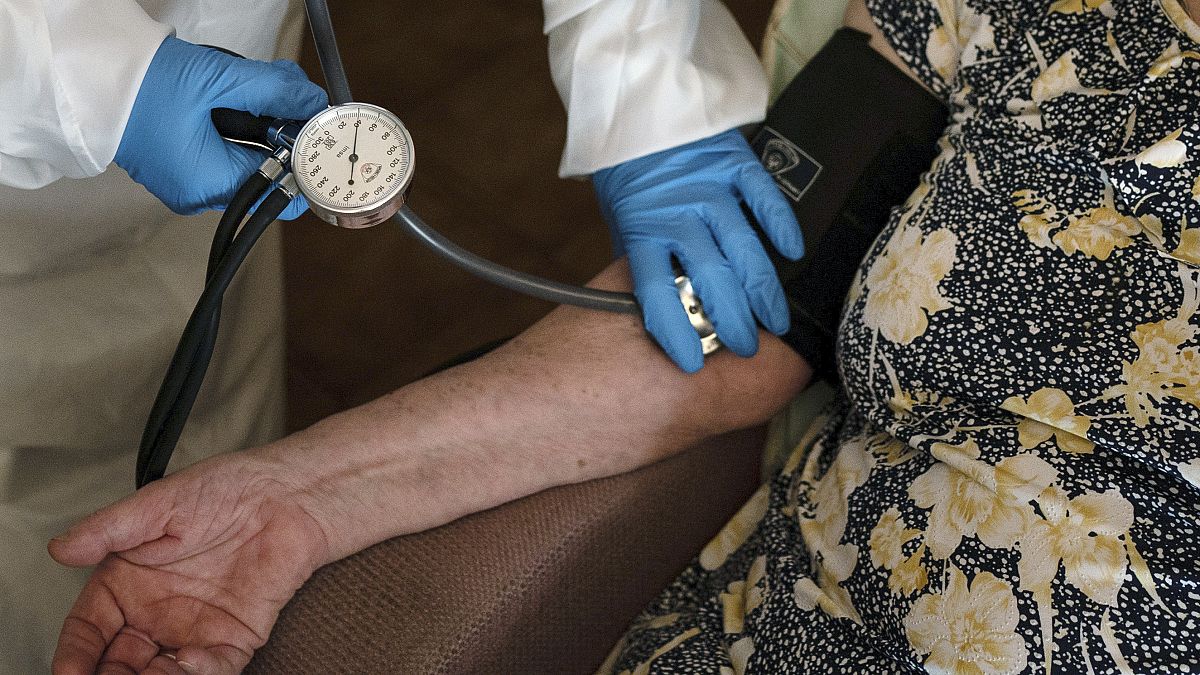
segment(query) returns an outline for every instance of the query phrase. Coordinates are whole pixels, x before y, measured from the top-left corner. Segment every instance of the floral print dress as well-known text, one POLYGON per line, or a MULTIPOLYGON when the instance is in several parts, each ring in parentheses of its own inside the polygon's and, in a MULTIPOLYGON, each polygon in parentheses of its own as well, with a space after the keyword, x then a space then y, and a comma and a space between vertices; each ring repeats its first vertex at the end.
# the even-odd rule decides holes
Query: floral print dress
POLYGON ((1067 673, 1200 672, 1200 260, 1200 30, 1174 0, 871 0, 873 17, 911 68, 953 111, 938 157, 909 202, 897 210, 864 261, 847 301, 837 347, 843 390, 823 421, 690 567, 638 620, 601 670, 613 673, 1067 673))

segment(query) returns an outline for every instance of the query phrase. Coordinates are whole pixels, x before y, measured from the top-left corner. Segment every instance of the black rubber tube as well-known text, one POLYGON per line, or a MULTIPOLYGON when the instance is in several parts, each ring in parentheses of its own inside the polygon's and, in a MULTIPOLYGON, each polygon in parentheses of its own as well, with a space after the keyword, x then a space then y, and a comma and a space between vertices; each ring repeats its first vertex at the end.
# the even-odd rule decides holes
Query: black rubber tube
MULTIPOLYGON (((203 378, 205 373, 203 369, 198 372, 194 369, 196 353, 181 353, 182 336, 147 419, 139 447, 139 467, 146 462, 146 457, 162 450, 157 450, 162 429, 189 378, 196 377, 203 378)), ((254 204, 270 186, 270 181, 260 173, 256 173, 240 188, 226 209, 215 231, 210 251, 205 277, 206 285, 212 278, 220 261, 224 257, 234 238, 239 226, 254 204)), ((202 345, 214 345, 219 323, 219 304, 205 328, 205 339, 202 345)))
POLYGON ((211 341, 215 339, 215 331, 208 330, 219 312, 221 301, 236 273, 261 235, 290 204, 291 198, 279 188, 268 196, 235 237, 215 268, 184 330, 172 363, 159 394, 160 399, 167 401, 160 416, 152 416, 148 423, 139 452, 136 481, 138 488, 163 476, 196 398, 211 356, 211 341))
MULTIPOLYGON (((271 181, 259 172, 255 172, 239 190, 223 215, 215 232, 206 271, 206 285, 215 276, 221 261, 232 247, 240 225, 246 215, 271 187, 271 181)), ((190 364, 185 370, 185 382, 177 400, 195 400, 206 376, 211 361, 219 331, 222 303, 220 299, 212 313, 207 330, 196 353, 191 356, 190 364)), ((179 421, 173 421, 178 415, 178 401, 168 419, 167 424, 179 424, 181 429, 187 418, 186 413, 179 421)), ((192 404, 188 403, 189 412, 192 404)))
POLYGON ((256 203, 267 191, 271 185, 270 180, 260 172, 256 171, 241 187, 232 200, 220 220, 215 232, 206 270, 206 281, 212 278, 220 261, 225 255, 237 232, 238 227, 256 203))

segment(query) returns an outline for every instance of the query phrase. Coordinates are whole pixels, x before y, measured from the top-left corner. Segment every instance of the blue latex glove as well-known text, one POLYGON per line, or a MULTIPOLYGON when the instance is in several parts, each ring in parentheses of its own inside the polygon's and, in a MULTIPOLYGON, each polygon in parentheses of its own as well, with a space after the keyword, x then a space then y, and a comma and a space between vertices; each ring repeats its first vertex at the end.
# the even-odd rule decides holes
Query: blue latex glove
POLYGON ((804 254, 802 234, 792 209, 741 134, 733 130, 702 140, 639 158, 594 173, 593 180, 605 217, 618 234, 618 255, 623 247, 629 258, 635 293, 643 309, 646 329, 685 372, 695 372, 704 365, 700 339, 689 321, 673 280, 672 255, 679 260, 723 344, 739 356, 752 356, 759 348, 755 316, 771 333, 782 334, 789 330, 790 314, 778 277, 761 243, 739 206, 744 200, 778 251, 791 260, 804 254))
MULTIPOLYGON (((242 110, 258 115, 307 120, 329 105, 325 91, 311 82, 295 62, 282 60, 271 63, 235 57, 210 48, 194 45, 171 36, 166 38, 157 51, 143 80, 114 161, 174 212, 185 215, 224 209, 242 184, 264 160, 266 154, 222 140, 211 123, 211 110, 220 107, 242 110)), ((295 219, 309 207, 301 195, 287 209, 281 218, 295 219)))

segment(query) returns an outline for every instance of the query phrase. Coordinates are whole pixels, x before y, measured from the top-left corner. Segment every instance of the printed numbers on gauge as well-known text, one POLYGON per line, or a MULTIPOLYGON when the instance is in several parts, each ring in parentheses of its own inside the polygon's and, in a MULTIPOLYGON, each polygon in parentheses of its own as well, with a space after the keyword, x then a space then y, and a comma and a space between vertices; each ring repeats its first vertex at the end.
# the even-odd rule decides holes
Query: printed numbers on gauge
POLYGON ((305 195, 312 201, 344 213, 365 212, 376 206, 386 203, 407 186, 412 166, 412 141, 400 121, 387 111, 367 104, 348 104, 327 109, 304 126, 293 160, 293 170, 305 195))

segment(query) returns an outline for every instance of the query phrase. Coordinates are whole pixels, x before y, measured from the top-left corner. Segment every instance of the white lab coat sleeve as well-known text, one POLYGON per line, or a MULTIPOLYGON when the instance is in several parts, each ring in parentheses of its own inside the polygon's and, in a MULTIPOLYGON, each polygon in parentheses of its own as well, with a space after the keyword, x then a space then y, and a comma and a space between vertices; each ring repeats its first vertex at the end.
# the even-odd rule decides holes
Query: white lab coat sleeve
POLYGON ((29 189, 40 187, 62 177, 81 178, 100 174, 113 160, 143 77, 156 51, 171 28, 154 20, 134 0, 0 0, 0 184, 29 189))
POLYGON ((588 175, 597 170, 764 119, 769 87, 756 53, 725 6, 717 0, 543 0, 552 76, 568 113, 568 134, 559 172, 564 177, 588 175))

